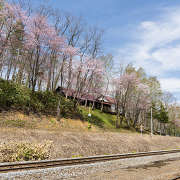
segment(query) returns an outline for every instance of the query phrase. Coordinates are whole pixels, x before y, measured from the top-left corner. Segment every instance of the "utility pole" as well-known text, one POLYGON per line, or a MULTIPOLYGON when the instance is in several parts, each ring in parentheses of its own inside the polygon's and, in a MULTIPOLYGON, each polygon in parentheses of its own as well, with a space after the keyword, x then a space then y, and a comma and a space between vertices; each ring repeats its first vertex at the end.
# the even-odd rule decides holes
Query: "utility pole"
POLYGON ((89 117, 91 116, 90 111, 90 107, 89 107, 88 120, 88 129, 90 129, 89 124, 89 117))
POLYGON ((142 153, 142 134, 143 126, 142 125, 140 126, 141 130, 140 128, 141 132, 141 149, 140 149, 142 153))
POLYGON ((153 138, 153 126, 152 113, 152 106, 151 108, 151 138, 153 138))

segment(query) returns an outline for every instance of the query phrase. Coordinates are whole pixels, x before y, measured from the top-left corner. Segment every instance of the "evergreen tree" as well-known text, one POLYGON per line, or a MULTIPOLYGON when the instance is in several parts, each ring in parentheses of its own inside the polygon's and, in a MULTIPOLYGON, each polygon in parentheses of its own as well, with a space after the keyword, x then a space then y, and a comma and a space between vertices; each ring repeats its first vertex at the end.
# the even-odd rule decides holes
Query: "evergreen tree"
POLYGON ((160 106, 159 112, 157 116, 157 120, 162 123, 164 123, 164 124, 169 122, 169 118, 168 113, 162 103, 160 106))

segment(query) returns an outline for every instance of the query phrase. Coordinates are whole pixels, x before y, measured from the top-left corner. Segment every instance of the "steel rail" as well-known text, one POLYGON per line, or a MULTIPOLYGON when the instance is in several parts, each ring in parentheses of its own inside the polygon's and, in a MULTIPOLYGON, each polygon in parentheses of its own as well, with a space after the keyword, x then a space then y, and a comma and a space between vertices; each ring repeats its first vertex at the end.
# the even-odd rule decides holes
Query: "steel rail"
POLYGON ((175 180, 180 179, 180 176, 177 177, 170 180, 175 180))
POLYGON ((155 151, 147 152, 135 153, 121 154, 109 155, 93 156, 89 157, 73 158, 64 159, 52 160, 35 161, 29 162, 25 162, 0 164, 0 173, 7 172, 25 170, 38 169, 43 168, 47 168, 61 166, 68 166, 84 164, 88 164, 98 162, 102 162, 115 160, 120 159, 131 158, 147 156, 161 155, 173 153, 180 153, 180 149, 174 149, 176 150, 171 150, 155 151))

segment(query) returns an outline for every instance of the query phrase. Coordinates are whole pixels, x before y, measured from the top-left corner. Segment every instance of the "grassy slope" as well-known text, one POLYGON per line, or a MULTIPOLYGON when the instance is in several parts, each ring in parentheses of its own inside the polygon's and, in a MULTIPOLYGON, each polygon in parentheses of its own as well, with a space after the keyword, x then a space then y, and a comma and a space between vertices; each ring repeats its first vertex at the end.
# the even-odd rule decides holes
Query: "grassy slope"
MULTIPOLYGON (((0 111, 5 110, 7 113, 3 116, 7 116, 9 110, 14 109, 20 110, 26 113, 29 106, 31 92, 22 85, 18 85, 11 81, 0 79, 0 111)), ((45 91, 46 92, 35 92, 31 102, 31 113, 38 115, 39 114, 44 114, 46 117, 46 120, 49 115, 54 116, 54 120, 56 118, 57 108, 58 103, 59 99, 59 95, 54 93, 45 91)), ((89 119, 90 124, 95 126, 104 131, 120 131, 123 129, 127 129, 125 122, 118 130, 115 125, 116 121, 116 115, 107 114, 96 109, 92 109, 91 112, 91 116, 89 119)), ((74 108, 73 102, 64 98, 63 97, 61 104, 61 114, 62 118, 68 119, 81 119, 83 122, 88 120, 89 107, 79 106, 78 108, 74 108)), ((6 122, 0 112, 0 125, 3 124, 7 126, 30 127, 30 121, 28 126, 24 118, 18 119, 19 118, 14 119, 10 118, 10 119, 6 118, 6 122)), ((11 116, 13 117, 13 112, 11 116)))
MULTIPOLYGON (((121 129, 117 129, 115 126, 116 120, 116 115, 108 114, 109 113, 100 112, 100 110, 95 109, 91 110, 93 109, 90 110, 91 116, 90 115, 89 120, 90 124, 95 126, 103 130, 114 131, 121 131, 121 129)), ((88 119, 89 107, 86 107, 82 106, 78 108, 82 111, 82 115, 85 120, 88 121, 88 119)))
MULTIPOLYGON (((53 127, 54 127, 58 128, 60 125, 66 129, 66 124, 68 123, 69 125, 72 121, 77 124, 75 129, 80 129, 78 128, 78 124, 79 122, 79 126, 84 122, 87 127, 89 109, 88 107, 80 106, 79 107, 79 108, 81 116, 81 120, 76 118, 68 118, 64 117, 59 121, 56 120, 56 116, 46 115, 42 115, 35 113, 29 115, 31 116, 28 116, 21 111, 17 111, 12 109, 8 111, 3 111, 3 113, 0 113, 0 126, 13 127, 25 127, 32 128, 37 126, 37 121, 41 124, 47 124, 47 122, 51 124, 53 120, 53 127)), ((105 131, 121 131, 115 127, 116 116, 114 115, 103 113, 96 109, 92 110, 91 111, 91 117, 89 117, 89 121, 91 126, 93 126, 97 129, 105 131)), ((72 125, 71 128, 73 128, 74 129, 72 125)))

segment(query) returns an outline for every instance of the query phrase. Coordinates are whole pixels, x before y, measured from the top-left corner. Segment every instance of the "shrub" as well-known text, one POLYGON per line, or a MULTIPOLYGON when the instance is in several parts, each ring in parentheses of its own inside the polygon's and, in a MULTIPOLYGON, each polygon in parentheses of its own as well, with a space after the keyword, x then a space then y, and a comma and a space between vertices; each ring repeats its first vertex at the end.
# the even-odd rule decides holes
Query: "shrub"
POLYGON ((30 92, 23 87, 24 86, 19 86, 16 84, 14 82, 1 79, 0 80, 0 107, 4 107, 8 108, 14 105, 15 106, 27 106, 27 102, 28 103, 30 98, 29 93, 30 92))
POLYGON ((34 94, 32 101, 32 107, 37 110, 45 112, 49 112, 56 111, 58 103, 59 97, 60 96, 56 95, 49 91, 39 92, 36 91, 34 94))
MULTIPOLYGON (((7 109, 13 107, 24 109, 28 109, 30 100, 31 92, 31 90, 22 85, 19 85, 11 81, 0 79, 0 108, 7 109)), ((31 111, 37 112, 48 113, 46 114, 56 115, 57 113, 57 108, 60 96, 49 91, 40 92, 36 91, 35 91, 31 100, 31 111)), ((73 102, 62 97, 60 110, 61 108, 61 116, 67 118, 82 118, 82 112, 77 108, 75 108, 73 102)))
POLYGON ((3 157, 3 162, 10 162, 21 161, 38 160, 42 160, 47 159, 50 155, 50 149, 52 145, 53 141, 51 141, 47 140, 49 141, 45 141, 42 143, 35 142, 33 143, 21 142, 17 143, 15 142, 11 142, 7 145, 2 145, 1 143, 1 150, 3 157))
POLYGON ((82 111, 77 108, 74 107, 74 103, 70 100, 68 100, 64 98, 62 98, 61 109, 61 116, 67 118, 74 118, 72 119, 78 118, 82 119, 82 111))

